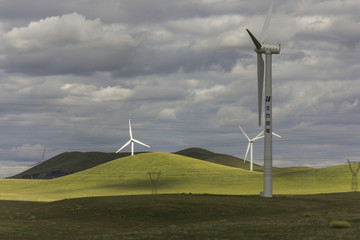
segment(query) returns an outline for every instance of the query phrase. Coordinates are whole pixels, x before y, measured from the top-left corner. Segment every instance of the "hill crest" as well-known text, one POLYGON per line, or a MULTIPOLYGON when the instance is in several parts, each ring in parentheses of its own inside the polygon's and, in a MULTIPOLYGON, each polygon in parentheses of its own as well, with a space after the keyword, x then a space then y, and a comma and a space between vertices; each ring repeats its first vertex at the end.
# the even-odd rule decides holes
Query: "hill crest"
MULTIPOLYGON (((71 174, 88 169, 113 160, 131 155, 129 152, 119 153, 91 152, 83 152, 75 151, 73 152, 64 152, 33 167, 11 177, 11 178, 24 179, 51 179, 71 174)), ((216 153, 200 148, 189 148, 176 152, 175 154, 193 158, 202 160, 222 165, 245 169, 249 169, 249 162, 244 163, 242 159, 228 155, 216 153)), ((254 166, 255 171, 261 171, 261 166, 254 166)))
MULTIPOLYGON (((225 154, 217 153, 212 152, 208 150, 200 148, 188 148, 174 153, 176 154, 185 156, 199 159, 218 164, 237 168, 241 168, 247 170, 251 169, 250 168, 250 164, 249 162, 237 157, 225 154)), ((254 164, 254 171, 262 171, 263 167, 256 164, 254 164)))

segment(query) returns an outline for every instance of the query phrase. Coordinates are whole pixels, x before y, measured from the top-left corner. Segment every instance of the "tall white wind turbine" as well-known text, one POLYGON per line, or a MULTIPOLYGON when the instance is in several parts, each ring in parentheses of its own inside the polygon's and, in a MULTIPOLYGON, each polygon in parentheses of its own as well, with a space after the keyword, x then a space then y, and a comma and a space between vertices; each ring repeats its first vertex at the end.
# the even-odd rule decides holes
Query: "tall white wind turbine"
POLYGON ((123 145, 120 149, 115 152, 117 153, 121 151, 121 150, 130 144, 131 144, 131 154, 133 157, 134 153, 134 143, 137 143, 146 147, 150 148, 150 146, 144 143, 140 142, 140 141, 133 138, 131 125, 131 121, 129 118, 129 130, 130 140, 123 145))
MULTIPOLYGON (((280 45, 275 45, 265 44, 264 42, 260 43, 261 39, 259 40, 251 33, 249 29, 246 29, 252 40, 255 46, 255 51, 257 54, 257 64, 258 86, 258 105, 259 123, 259 127, 261 124, 262 102, 263 85, 264 79, 264 62, 262 54, 265 54, 266 58, 265 85, 265 118, 264 131, 265 135, 264 148, 264 181, 263 192, 259 194, 264 197, 272 197, 272 54, 280 54, 280 45)), ((266 33, 268 29, 269 25, 270 18, 274 1, 272 1, 263 27, 262 33, 266 33)), ((260 36, 262 38, 265 36, 260 36)))
MULTIPOLYGON (((248 140, 248 144, 244 159, 244 163, 246 159, 249 151, 250 149, 250 171, 253 171, 253 145, 255 141, 259 139, 264 138, 263 132, 265 131, 263 130, 255 137, 251 139, 249 137, 245 132, 239 124, 239 126, 240 130, 242 131, 244 135, 247 139, 248 140)), ((272 131, 272 135, 274 135, 280 138, 281 138, 281 136, 273 132, 272 131)))

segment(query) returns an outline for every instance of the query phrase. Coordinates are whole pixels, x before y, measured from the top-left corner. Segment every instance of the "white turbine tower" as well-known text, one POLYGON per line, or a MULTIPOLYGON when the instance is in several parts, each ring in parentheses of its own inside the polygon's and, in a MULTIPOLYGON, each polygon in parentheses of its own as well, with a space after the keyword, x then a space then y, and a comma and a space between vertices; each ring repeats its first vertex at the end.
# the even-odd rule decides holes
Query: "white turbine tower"
MULTIPOLYGON (((248 136, 245 132, 239 124, 240 131, 241 130, 247 139, 248 140, 248 144, 244 159, 244 163, 245 162, 247 155, 250 149, 250 171, 253 171, 253 145, 255 141, 259 139, 264 138, 263 131, 264 133, 264 130, 260 132, 257 136, 251 139, 248 136)), ((281 136, 273 132, 272 131, 272 135, 276 136, 280 138, 281 138, 281 136)))
POLYGON ((131 121, 129 118, 129 130, 130 140, 126 143, 118 150, 115 152, 117 153, 119 152, 124 148, 130 144, 131 144, 131 154, 133 157, 134 153, 134 143, 137 143, 146 147, 150 148, 150 146, 139 141, 133 138, 131 125, 131 121))
MULTIPOLYGON (((263 84, 264 78, 264 62, 262 54, 266 54, 266 61, 265 84, 265 118, 264 131, 265 135, 264 148, 264 181, 263 192, 259 194, 264 197, 272 197, 272 54, 280 54, 280 45, 273 45, 261 43, 256 38, 248 29, 246 29, 250 36, 255 46, 255 51, 257 54, 257 63, 258 85, 258 102, 259 124, 260 127, 261 123, 262 101, 263 84)), ((263 37, 263 34, 267 31, 269 24, 272 8, 274 1, 272 1, 270 6, 269 11, 264 24, 261 37, 263 37)))

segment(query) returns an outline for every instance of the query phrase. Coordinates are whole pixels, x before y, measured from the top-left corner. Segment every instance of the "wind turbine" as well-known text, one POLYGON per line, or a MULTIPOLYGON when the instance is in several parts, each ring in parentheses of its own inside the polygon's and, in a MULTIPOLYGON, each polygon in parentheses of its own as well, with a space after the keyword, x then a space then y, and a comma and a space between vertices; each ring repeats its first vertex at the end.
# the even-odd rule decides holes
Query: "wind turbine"
MULTIPOLYGON (((264 133, 264 130, 260 132, 257 136, 251 139, 249 137, 245 132, 239 124, 240 131, 241 130, 247 139, 248 140, 248 144, 244 159, 244 163, 245 161, 247 156, 250 149, 250 171, 253 171, 253 145, 255 141, 259 139, 264 138, 263 131, 264 133)), ((281 136, 273 132, 272 131, 272 135, 274 135, 280 138, 281 138, 281 136)))
POLYGON ((42 162, 44 162, 45 158, 46 144, 44 144, 44 148, 42 156, 42 162))
POLYGON ((244 163, 245 161, 247 156, 250 149, 250 171, 253 171, 253 145, 254 141, 255 141, 264 137, 263 135, 263 131, 262 131, 255 137, 251 139, 249 137, 245 132, 239 124, 239 127, 241 131, 242 131, 244 135, 247 139, 248 140, 248 144, 244 159, 244 163))
POLYGON ((252 40, 255 46, 255 51, 257 54, 257 64, 258 86, 258 101, 259 127, 261 124, 262 102, 262 97, 264 77, 264 62, 262 54, 265 54, 266 58, 265 85, 265 117, 264 132, 265 136, 264 147, 264 179, 263 192, 259 194, 264 197, 272 197, 272 54, 280 54, 280 44, 278 45, 265 44, 264 42, 260 43, 261 39, 268 28, 273 5, 274 1, 272 1, 266 18, 264 24, 262 31, 260 41, 251 33, 249 29, 246 29, 252 40))
POLYGON ((134 154, 134 143, 137 143, 146 147, 150 148, 150 146, 139 141, 133 138, 131 125, 131 121, 129 118, 129 130, 130 140, 126 143, 118 150, 115 152, 117 153, 119 152, 124 148, 130 144, 131 144, 131 156, 135 155, 134 154))
POLYGON ((44 144, 44 147, 42 155, 42 160, 41 160, 38 162, 29 166, 29 168, 35 167, 35 166, 39 165, 45 161, 45 156, 46 148, 46 144, 44 144))

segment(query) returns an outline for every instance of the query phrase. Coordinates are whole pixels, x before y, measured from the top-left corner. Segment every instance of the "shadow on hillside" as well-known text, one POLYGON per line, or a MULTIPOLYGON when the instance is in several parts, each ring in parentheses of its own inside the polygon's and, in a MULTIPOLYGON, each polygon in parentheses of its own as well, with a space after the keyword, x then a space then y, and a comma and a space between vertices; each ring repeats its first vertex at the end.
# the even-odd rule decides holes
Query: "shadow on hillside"
MULTIPOLYGON (((123 181, 109 183, 105 183, 100 187, 102 188, 106 188, 115 190, 118 189, 124 189, 141 190, 145 190, 150 189, 150 192, 151 191, 153 184, 150 179, 143 179, 139 180, 135 180, 123 181)), ((162 189, 170 189, 175 188, 183 183, 177 179, 168 179, 170 178, 162 179, 160 178, 157 183, 157 189, 161 190, 162 189)))

